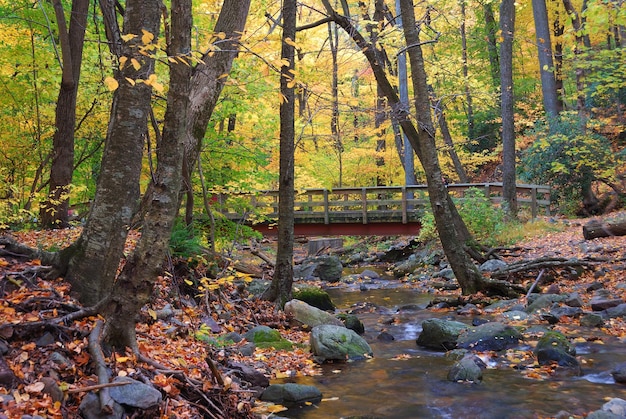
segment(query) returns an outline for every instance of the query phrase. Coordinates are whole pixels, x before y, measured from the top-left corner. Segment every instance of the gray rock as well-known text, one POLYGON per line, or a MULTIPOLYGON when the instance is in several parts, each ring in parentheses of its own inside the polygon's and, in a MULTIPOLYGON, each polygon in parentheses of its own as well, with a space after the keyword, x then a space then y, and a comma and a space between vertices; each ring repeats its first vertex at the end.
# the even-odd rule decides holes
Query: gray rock
POLYGON ((359 277, 363 279, 379 279, 380 277, 380 275, 376 272, 371 270, 367 270, 367 269, 358 274, 359 277))
POLYGON ((433 318, 435 319, 428 319, 422 322, 422 331, 416 341, 417 345, 442 351, 448 350, 456 348, 458 338, 461 332, 469 327, 466 324, 455 321, 439 319, 433 318))
POLYGON ((557 307, 550 310, 550 314, 558 318, 563 317, 578 317, 583 314, 582 308, 576 307, 572 307, 566 306, 564 307, 557 307))
POLYGON ((621 363, 615 366, 611 372, 611 374, 616 382, 626 384, 626 361, 625 363, 621 363))
POLYGON ((567 295, 557 294, 532 294, 529 297, 529 304, 527 308, 526 307, 526 312, 533 313, 552 306, 556 302, 560 302, 565 301, 568 297, 567 295))
POLYGON ((620 305, 624 303, 624 301, 612 295, 609 290, 605 289, 599 289, 595 291, 594 295, 591 300, 590 304, 593 311, 601 311, 609 309, 620 305))
POLYGON ((319 363, 329 360, 352 360, 365 358, 373 355, 372 349, 366 341, 355 332, 342 326, 328 325, 321 325, 313 328, 310 337, 310 342, 311 350, 316 359, 319 363))
POLYGON ((540 338, 534 350, 535 355, 540 365, 546 365, 555 362, 560 366, 579 368, 579 363, 575 357, 576 353, 576 349, 563 334, 553 331, 549 331, 540 338))
POLYGON ((494 272, 507 267, 508 265, 507 263, 501 260, 497 259, 490 259, 480 265, 479 270, 482 272, 494 272))
POLYGON ((626 400, 619 398, 613 398, 605 403, 602 407, 602 411, 609 412, 617 415, 623 418, 626 417, 626 400))
POLYGON ((343 269, 343 265, 340 259, 335 256, 324 255, 312 258, 308 258, 300 265, 298 269, 294 269, 294 277, 309 280, 313 277, 316 277, 323 281, 331 282, 335 282, 341 279, 343 269))
POLYGON ((364 324, 361 321, 356 315, 352 314, 341 314, 337 316, 343 323, 345 327, 354 331, 360 335, 364 334, 365 330, 364 324))
POLYGON ((479 351, 500 351, 511 347, 517 345, 522 338, 521 333, 511 326, 496 322, 490 322, 474 327, 469 328, 463 331, 459 336, 457 343, 458 347, 468 349, 479 351))
POLYGON ((49 359, 51 361, 58 367, 61 369, 69 369, 73 367, 73 362, 59 352, 54 352, 50 354, 49 359))
POLYGON ((518 310, 513 310, 509 311, 503 312, 501 316, 506 320, 519 321, 527 320, 530 316, 529 314, 524 311, 518 310))
POLYGON ((300 324, 309 328, 313 328, 319 325, 328 324, 339 326, 343 326, 343 323, 333 315, 325 311, 319 309, 297 299, 293 299, 285 304, 284 311, 288 316, 290 316, 300 324))
POLYGON ((299 405, 307 403, 319 403, 322 398, 322 393, 318 388, 314 386, 291 383, 284 384, 273 384, 266 388, 260 397, 261 400, 289 406, 299 405))
POLYGON ((624 417, 613 413, 600 410, 596 411, 594 411, 590 413, 586 417, 586 419, 624 419, 624 417))
POLYGON ((153 387, 127 377, 116 377, 113 381, 113 383, 129 383, 122 386, 111 387, 109 391, 110 391, 111 398, 121 405, 125 405, 142 409, 148 409, 155 406, 161 402, 161 393, 153 387))
POLYGON ((120 419, 125 417, 125 410, 119 403, 113 403, 113 412, 110 414, 102 414, 99 397, 95 394, 90 392, 83 398, 80 404, 79 409, 82 418, 87 419, 120 419))
POLYGON ((567 298, 564 302, 567 306, 572 307, 582 307, 583 305, 583 301, 578 293, 575 292, 567 295, 569 296, 567 298))
POLYGON ((411 255, 408 259, 399 263, 393 268, 393 272, 394 276, 398 278, 406 275, 415 271, 422 263, 421 261, 417 259, 415 255, 411 255))
POLYGON ((447 380, 456 382, 459 381, 478 382, 482 381, 483 373, 483 369, 487 367, 481 359, 474 355, 467 355, 459 361, 455 363, 448 373, 447 380))
POLYGON ((581 326, 588 327, 601 327, 604 323, 604 321, 601 315, 594 313, 588 313, 586 314, 585 314, 581 317, 580 322, 581 326))
POLYGON ((621 318, 626 317, 626 303, 624 303, 607 309, 602 312, 603 315, 608 318, 621 318))
POLYGON ((454 272, 449 268, 445 268, 434 274, 433 277, 439 277, 444 278, 450 280, 455 278, 454 272))

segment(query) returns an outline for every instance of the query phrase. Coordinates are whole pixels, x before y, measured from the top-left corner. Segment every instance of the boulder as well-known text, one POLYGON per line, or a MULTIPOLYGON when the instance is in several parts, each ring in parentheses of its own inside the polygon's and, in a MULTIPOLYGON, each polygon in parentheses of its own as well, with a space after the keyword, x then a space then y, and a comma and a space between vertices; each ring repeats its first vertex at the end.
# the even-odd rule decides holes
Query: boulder
POLYGON ((494 272, 505 268, 508 266, 507 263, 499 259, 489 259, 482 264, 480 265, 479 270, 482 272, 494 272))
POLYGON ((625 363, 621 363, 615 366, 611 372, 611 374, 616 382, 619 383, 626 384, 626 361, 625 363))
POLYGON ((343 269, 343 265, 340 259, 335 256, 324 255, 319 257, 308 258, 303 261, 301 265, 294 267, 294 278, 309 280, 316 278, 318 278, 323 281, 332 282, 338 282, 341 278, 343 269))
POLYGON ((459 381, 478 382, 482 381, 483 374, 482 372, 486 367, 485 363, 481 359, 474 355, 467 355, 460 360, 458 360, 449 371, 447 376, 447 380, 456 382, 459 381))
POLYGON ((546 365, 555 362, 560 366, 569 367, 579 367, 579 363, 575 357, 576 353, 575 347, 568 340, 563 334, 553 331, 548 331, 539 339, 534 351, 534 353, 540 365, 546 365))
POLYGON ((117 403, 141 409, 148 409, 154 407, 160 403, 161 399, 161 393, 153 387, 131 378, 118 376, 113 381, 113 383, 128 383, 124 385, 112 387, 109 390, 111 398, 117 403))
POLYGON ((100 403, 100 399, 97 394, 89 391, 83 398, 80 404, 79 409, 82 418, 87 419, 121 419, 126 417, 125 410, 119 403, 112 403, 112 413, 108 414, 102 412, 100 403))
POLYGON ((594 295, 591 300, 590 304, 593 311, 601 311, 616 307, 625 302, 621 299, 617 298, 611 294, 609 290, 605 289, 600 289, 595 291, 594 295))
POLYGON ((286 303, 284 308, 284 312, 300 324, 306 327, 311 328, 321 325, 327 324, 339 326, 343 326, 342 322, 330 313, 326 312, 297 299, 293 299, 286 303))
POLYGON ((320 288, 314 287, 305 287, 294 291, 293 298, 298 300, 303 301, 312 306, 325 311, 334 311, 335 307, 328 293, 320 288))
POLYGON ((283 349, 292 349, 293 345, 291 342, 281 336, 279 331, 270 327, 261 325, 262 326, 257 326, 251 329, 244 334, 245 339, 249 342, 260 348, 272 348, 280 350, 283 349))
POLYGON ((559 294, 531 294, 529 297, 529 304, 525 311, 528 313, 533 313, 540 310, 545 309, 552 306, 556 302, 560 302, 565 301, 568 297, 567 295, 559 294))
POLYGON ((264 390, 260 397, 260 400, 288 406, 294 406, 312 403, 319 403, 322 398, 322 394, 320 390, 314 386, 291 383, 284 384, 272 384, 264 390))
POLYGON ((354 331, 360 335, 364 334, 365 330, 364 325, 361 321, 356 315, 352 314, 339 314, 338 317, 343 323, 345 327, 354 331))
POLYGON ((422 322, 422 331, 416 341, 417 345, 442 351, 453 349, 457 346, 457 341, 460 333, 468 327, 466 324, 460 322, 433 318, 434 319, 428 319, 422 322))
POLYGON ((460 333, 457 343, 458 347, 478 351, 497 351, 504 350, 517 345, 522 338, 521 333, 516 329, 510 326, 497 322, 488 322, 475 327, 468 328, 460 333))
POLYGON ((580 320, 580 325, 584 327, 600 327, 604 324, 604 320, 600 314, 592 313, 587 313, 582 316, 580 320))
POLYGON ((355 332, 342 326, 330 325, 321 325, 313 328, 310 337, 310 342, 311 350, 316 359, 319 363, 329 360, 352 360, 365 358, 373 355, 372 349, 366 341, 355 332))
POLYGON ((608 318, 620 318, 626 317, 626 303, 624 303, 607 309, 602 312, 603 316, 607 317, 608 318))

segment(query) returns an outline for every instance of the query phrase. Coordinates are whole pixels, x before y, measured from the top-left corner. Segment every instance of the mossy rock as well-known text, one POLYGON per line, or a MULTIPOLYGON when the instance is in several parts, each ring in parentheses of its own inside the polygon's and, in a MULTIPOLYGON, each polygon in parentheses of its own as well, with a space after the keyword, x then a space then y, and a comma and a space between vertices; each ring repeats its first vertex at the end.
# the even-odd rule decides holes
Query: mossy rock
POLYGON ((320 309, 326 311, 334 311, 335 307, 328 293, 320 288, 312 287, 307 287, 296 291, 293 295, 293 298, 303 301, 312 306, 320 309))
POLYGON ((279 350, 289 350, 293 349, 293 343, 286 339, 282 338, 278 330, 265 326, 257 326, 245 333, 244 337, 250 342, 254 343, 256 347, 263 348, 273 348, 279 350))
POLYGON ((344 323, 345 327, 354 331, 360 335, 364 334, 365 330, 364 325, 356 315, 352 314, 343 314, 343 313, 336 316, 344 323))

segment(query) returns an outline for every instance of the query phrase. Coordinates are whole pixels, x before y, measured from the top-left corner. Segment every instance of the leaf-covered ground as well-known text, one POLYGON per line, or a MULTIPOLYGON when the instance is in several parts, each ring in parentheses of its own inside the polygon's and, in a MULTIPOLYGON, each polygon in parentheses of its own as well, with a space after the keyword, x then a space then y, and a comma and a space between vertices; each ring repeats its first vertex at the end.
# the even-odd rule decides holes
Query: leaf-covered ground
MULTIPOLYGON (((215 417, 240 417, 267 416, 281 407, 255 403, 250 382, 238 375, 237 365, 249 365, 270 379, 319 373, 308 352, 308 333, 289 328, 287 319, 270 304, 250 300, 243 288, 223 280, 218 288, 209 283, 202 298, 188 299, 189 285, 182 274, 174 272, 161 278, 155 290, 154 302, 143 309, 137 328, 140 351, 156 365, 138 361, 131 353, 110 355, 106 360, 114 375, 129 376, 152 383, 165 398, 156 416, 176 418, 201 417, 211 411, 215 417), (283 336, 298 345, 293 351, 256 348, 249 356, 242 356, 238 348, 246 344, 245 340, 233 346, 223 338, 229 332, 244 332, 256 324, 265 324, 279 329, 283 336)), ((81 399, 98 383, 88 349, 88 336, 97 319, 89 316, 66 324, 52 320, 78 309, 80 305, 69 296, 69 287, 62 279, 44 280, 40 274, 43 269, 36 261, 27 261, 16 256, 6 255, 0 259, 0 355, 0 417, 18 418, 26 414, 53 418, 76 417, 81 399), (7 367, 17 380, 12 384, 8 383, 7 367)), ((626 289, 623 285, 626 262, 626 236, 583 240, 580 223, 570 222, 562 231, 547 233, 520 244, 506 258, 508 262, 544 257, 575 258, 593 261, 593 268, 576 275, 569 269, 548 270, 543 288, 558 292, 570 292, 599 281, 617 297, 626 301, 626 289)), ((24 244, 45 248, 61 248, 77 238, 79 230, 14 233, 15 237, 24 244)), ((598 333, 626 339, 626 325, 623 319, 610 319, 598 333)), ((532 362, 526 354, 507 354, 513 363, 532 362)), ((556 327, 566 331, 577 319, 563 319, 556 327)), ((527 370, 538 379, 552 371, 545 369, 527 370)), ((522 281, 532 283, 537 274, 530 272, 522 281)), ((593 293, 580 293, 586 306, 593 293)), ((132 246, 136 236, 131 234, 128 245, 132 246)))

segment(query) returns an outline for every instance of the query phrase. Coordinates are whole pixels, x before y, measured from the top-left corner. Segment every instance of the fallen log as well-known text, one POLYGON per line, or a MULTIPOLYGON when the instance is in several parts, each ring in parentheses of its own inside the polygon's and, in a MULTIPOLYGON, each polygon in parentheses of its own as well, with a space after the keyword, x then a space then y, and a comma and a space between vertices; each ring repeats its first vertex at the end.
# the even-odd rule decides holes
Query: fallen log
POLYGON ((587 240, 603 237, 618 236, 626 235, 626 220, 608 221, 601 222, 597 220, 593 220, 583 226, 583 237, 587 240))

